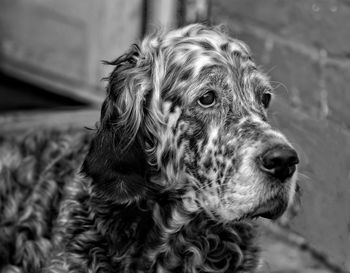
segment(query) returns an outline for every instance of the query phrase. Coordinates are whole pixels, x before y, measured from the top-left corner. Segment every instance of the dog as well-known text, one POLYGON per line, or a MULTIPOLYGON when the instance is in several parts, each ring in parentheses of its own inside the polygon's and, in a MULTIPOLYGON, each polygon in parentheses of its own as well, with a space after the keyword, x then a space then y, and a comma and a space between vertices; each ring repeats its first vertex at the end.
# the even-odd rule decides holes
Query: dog
POLYGON ((256 217, 275 219, 281 216, 293 199, 296 187, 298 155, 284 135, 270 126, 267 120, 267 111, 272 95, 272 88, 267 77, 256 67, 246 43, 230 37, 218 27, 210 27, 199 24, 194 24, 163 34, 157 33, 149 35, 139 44, 134 46, 124 55, 109 63, 115 67, 108 79, 107 96, 102 106, 99 125, 81 169, 74 180, 67 184, 56 223, 52 232, 52 247, 48 254, 43 272, 187 272, 257 272, 259 268, 259 248, 256 241, 256 217))

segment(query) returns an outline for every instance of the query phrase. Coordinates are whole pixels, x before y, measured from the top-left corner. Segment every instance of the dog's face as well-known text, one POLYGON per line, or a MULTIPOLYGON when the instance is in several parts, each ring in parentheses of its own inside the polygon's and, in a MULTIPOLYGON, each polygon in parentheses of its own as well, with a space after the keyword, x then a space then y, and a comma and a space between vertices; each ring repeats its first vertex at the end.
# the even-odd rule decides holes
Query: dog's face
MULTIPOLYGON (((232 39, 219 31, 198 25, 194 25, 171 32, 164 36, 145 40, 136 54, 127 63, 132 68, 118 71, 118 63, 115 73, 120 73, 111 77, 109 96, 102 111, 102 124, 114 124, 125 124, 119 127, 123 132, 117 138, 117 142, 129 145, 127 136, 134 135, 137 143, 138 151, 143 150, 142 156, 147 164, 146 170, 142 170, 142 176, 161 187, 163 191, 170 190, 182 192, 185 206, 190 211, 203 210, 217 218, 226 221, 257 216, 276 218, 284 211, 291 200, 295 190, 296 177, 295 166, 298 162, 297 155, 290 144, 282 134, 271 128, 267 121, 266 111, 270 101, 272 89, 266 76, 259 71, 251 59, 249 50, 245 44, 240 41, 232 39), (117 86, 127 80, 134 81, 132 85, 126 82, 130 89, 127 93, 117 86)), ((138 190, 129 183, 135 183, 121 179, 120 185, 129 186, 128 193, 132 196, 131 189, 138 190)), ((148 186, 137 180, 138 187, 148 186)), ((127 194, 123 193, 123 200, 127 194)))
POLYGON ((181 186, 190 188, 188 197, 197 203, 204 209, 227 220, 262 215, 274 218, 280 215, 286 208, 295 189, 296 174, 294 172, 298 157, 284 136, 272 128, 267 122, 266 112, 271 96, 271 87, 265 75, 261 73, 251 59, 249 51, 243 43, 213 31, 204 31, 192 37, 176 38, 174 42, 168 41, 167 50, 173 53, 169 62, 168 77, 162 94, 164 102, 169 104, 166 109, 167 127, 162 136, 162 147, 157 151, 160 159, 164 154, 173 154, 172 160, 157 161, 165 166, 165 174, 174 165, 178 168, 171 173, 186 173, 185 185, 181 186))

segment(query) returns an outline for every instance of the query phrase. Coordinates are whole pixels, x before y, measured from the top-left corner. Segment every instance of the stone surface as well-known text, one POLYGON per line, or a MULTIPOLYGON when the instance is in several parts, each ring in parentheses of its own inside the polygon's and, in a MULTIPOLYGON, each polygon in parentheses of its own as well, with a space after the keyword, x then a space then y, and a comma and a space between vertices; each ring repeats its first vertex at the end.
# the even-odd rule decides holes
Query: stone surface
POLYGON ((325 79, 326 87, 328 94, 328 102, 330 110, 330 118, 335 120, 338 124, 344 125, 350 128, 350 112, 349 108, 350 104, 350 88, 349 84, 350 74, 350 64, 349 67, 345 68, 334 66, 329 66, 325 72, 325 79))
POLYGON ((350 250, 350 132, 330 122, 313 119, 294 109, 280 101, 272 107, 272 122, 286 134, 298 151, 301 163, 299 184, 302 190, 302 204, 299 214, 292 223, 294 229, 301 234, 314 246, 329 257, 332 262, 349 270, 350 250))
POLYGON ((252 50, 254 58, 271 77, 277 96, 282 97, 292 105, 301 109, 305 112, 314 117, 321 118, 326 118, 350 126, 350 113, 347 106, 350 105, 350 95, 348 83, 350 76, 350 60, 345 59, 341 61, 329 58, 325 51, 314 49, 316 48, 305 48, 303 44, 298 44, 295 37, 288 38, 294 42, 286 41, 282 37, 270 32, 267 30, 266 35, 260 26, 252 25, 241 21, 234 16, 225 15, 223 20, 231 30, 232 35, 246 42, 252 50))
POLYGON ((320 261, 315 260, 308 252, 304 251, 297 247, 287 243, 280 237, 268 231, 264 230, 260 239, 260 243, 262 251, 263 267, 262 272, 277 273, 331 273, 331 271, 321 264, 320 261))
POLYGON ((213 6, 213 18, 217 18, 229 14, 230 17, 237 19, 243 23, 253 23, 279 34, 286 39, 291 39, 304 44, 326 50, 332 56, 349 58, 350 50, 348 46, 350 39, 350 5, 349 1, 325 0, 311 0, 307 1, 303 0, 269 0, 265 1, 247 0, 237 0, 233 1, 217 0, 213 6))

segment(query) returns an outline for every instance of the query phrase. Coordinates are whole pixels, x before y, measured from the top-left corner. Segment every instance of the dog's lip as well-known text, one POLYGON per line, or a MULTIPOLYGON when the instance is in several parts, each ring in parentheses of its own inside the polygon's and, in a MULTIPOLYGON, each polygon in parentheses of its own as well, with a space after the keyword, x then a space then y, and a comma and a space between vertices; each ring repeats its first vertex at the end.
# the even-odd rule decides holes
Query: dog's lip
POLYGON ((261 204, 251 213, 250 214, 252 218, 262 217, 265 218, 269 219, 274 220, 281 216, 285 211, 287 207, 287 202, 280 198, 277 197, 269 199, 261 204))

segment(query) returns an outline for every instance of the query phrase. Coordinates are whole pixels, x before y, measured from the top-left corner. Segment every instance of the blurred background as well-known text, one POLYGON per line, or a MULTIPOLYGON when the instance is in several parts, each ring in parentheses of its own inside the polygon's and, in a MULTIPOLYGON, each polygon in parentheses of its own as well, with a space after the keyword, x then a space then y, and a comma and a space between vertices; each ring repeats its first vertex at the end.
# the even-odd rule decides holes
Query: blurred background
MULTIPOLYGON (((6 154, 16 154, 16 160, 7 163, 13 179, 24 187, 32 188, 36 179, 51 171, 62 176, 62 169, 78 167, 79 161, 64 165, 62 160, 67 160, 78 147, 89 143, 85 135, 90 133, 84 127, 93 127, 99 116, 100 105, 105 95, 103 77, 107 76, 111 68, 103 65, 101 61, 115 59, 151 30, 159 26, 169 29, 195 22, 226 25, 230 35, 246 42, 251 47, 256 63, 271 76, 276 96, 270 112, 270 121, 285 133, 298 150, 301 160, 299 184, 301 188, 301 205, 296 205, 278 222, 262 221, 262 245, 266 272, 350 272, 350 31, 350 0, 340 0, 177 0, 0 0, 0 159, 4 160, 6 154), (65 145, 61 145, 61 139, 65 140, 65 145)), ((10 180, 0 165, 0 214, 8 213, 7 217, 15 219, 22 213, 20 208, 13 209, 1 192, 2 186, 10 180)), ((0 221, 0 230, 4 223, 0 221)))

